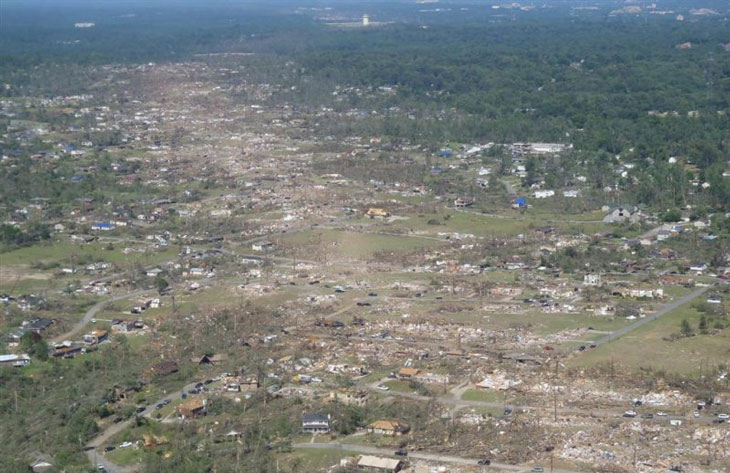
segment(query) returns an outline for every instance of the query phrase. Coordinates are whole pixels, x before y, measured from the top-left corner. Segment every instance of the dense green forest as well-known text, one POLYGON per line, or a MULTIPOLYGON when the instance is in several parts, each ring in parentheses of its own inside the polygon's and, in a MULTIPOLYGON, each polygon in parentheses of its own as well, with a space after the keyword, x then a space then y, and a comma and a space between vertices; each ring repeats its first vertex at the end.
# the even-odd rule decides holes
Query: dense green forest
MULTIPOLYGON (((730 187, 723 177, 730 150, 730 53, 725 45, 730 44, 728 18, 713 15, 679 22, 672 16, 608 16, 612 3, 597 11, 574 10, 572 2, 556 2, 551 9, 507 14, 472 2, 450 2, 442 14, 426 14, 407 3, 379 3, 366 6, 390 22, 376 28, 332 28, 323 19, 291 2, 274 2, 271 6, 221 4, 221 8, 184 3, 173 9, 162 3, 115 6, 77 2, 63 8, 44 3, 42 9, 33 12, 19 2, 4 3, 0 41, 0 79, 14 86, 0 92, 7 95, 54 94, 87 91, 92 81, 84 68, 94 64, 192 60, 200 53, 225 51, 250 52, 273 58, 272 64, 296 63, 295 74, 268 69, 260 76, 286 86, 272 100, 308 107, 407 109, 414 120, 370 118, 353 122, 320 123, 324 134, 376 134, 436 147, 450 141, 548 141, 573 143, 577 152, 573 158, 590 169, 603 169, 600 185, 615 185, 619 179, 607 178, 607 159, 616 154, 639 165, 643 182, 626 196, 636 202, 666 206, 686 204, 686 189, 694 178, 712 184, 700 203, 719 206, 730 200, 730 187), (353 86, 371 90, 381 86, 397 88, 398 94, 369 100, 358 96, 335 102, 330 92, 338 86, 353 86), (678 172, 662 164, 677 156, 698 167, 695 173, 678 172), (73 28, 74 21, 96 20, 94 28, 73 28)), ((366 7, 356 2, 343 2, 335 16, 356 19, 366 7)), ((24 181, 21 168, 5 179, 24 181)))

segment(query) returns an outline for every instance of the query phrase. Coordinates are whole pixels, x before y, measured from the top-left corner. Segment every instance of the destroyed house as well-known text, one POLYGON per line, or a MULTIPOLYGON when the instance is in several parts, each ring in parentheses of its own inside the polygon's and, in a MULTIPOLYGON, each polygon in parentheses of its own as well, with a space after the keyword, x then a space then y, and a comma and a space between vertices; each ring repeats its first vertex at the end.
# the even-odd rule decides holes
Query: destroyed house
POLYGON ((359 470, 376 473, 398 473, 404 467, 404 463, 402 460, 366 455, 362 455, 357 464, 358 471, 359 470))
POLYGON ((367 432, 373 434, 392 436, 400 436, 410 431, 410 427, 408 424, 395 420, 379 420, 372 423, 367 426, 367 432))
POLYGON ((206 413, 207 403, 207 399, 195 399, 184 402, 177 406, 177 411, 180 416, 186 418, 190 418, 197 417, 206 413))
POLYGON ((179 370, 178 364, 174 361, 163 361, 163 362, 153 365, 147 368, 144 373, 145 377, 148 378, 163 376, 175 373, 179 370))

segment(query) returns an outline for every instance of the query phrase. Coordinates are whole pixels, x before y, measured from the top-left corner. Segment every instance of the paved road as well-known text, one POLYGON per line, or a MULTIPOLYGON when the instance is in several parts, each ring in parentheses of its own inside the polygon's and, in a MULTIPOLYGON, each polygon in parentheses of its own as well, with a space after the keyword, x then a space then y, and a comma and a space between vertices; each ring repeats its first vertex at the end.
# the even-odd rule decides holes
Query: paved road
MULTIPOLYGON (((470 408, 492 408, 501 410, 505 407, 509 407, 515 411, 531 412, 542 411, 544 417, 551 417, 554 411, 563 416, 575 416, 621 420, 625 411, 632 406, 606 408, 557 407, 555 410, 550 402, 540 406, 532 405, 517 405, 513 403, 471 400, 462 400, 461 395, 473 385, 465 383, 451 390, 450 394, 434 397, 423 396, 412 392, 393 391, 395 390, 383 391, 376 387, 392 379, 384 378, 364 386, 368 390, 387 396, 408 398, 408 399, 427 402, 435 400, 444 405, 449 407, 452 415, 463 409, 470 408)), ((632 420, 636 421, 662 423, 666 423, 671 419, 676 419, 696 424, 711 425, 715 417, 703 415, 698 418, 672 413, 672 409, 663 409, 670 414, 666 417, 656 416, 652 419, 642 419, 638 417, 632 420)), ((644 409, 638 409, 642 414, 644 409)))
MULTIPOLYGON (((325 443, 298 443, 293 445, 294 448, 301 449, 339 449, 366 454, 394 457, 394 450, 353 444, 342 444, 338 442, 329 442, 325 443)), ((477 466, 479 459, 459 457, 419 451, 408 452, 408 458, 412 458, 437 462, 446 463, 477 466)), ((532 467, 523 465, 512 465, 492 462, 491 467, 497 469, 516 472, 529 472, 532 467)), ((580 473, 575 471, 555 469, 554 473, 580 473)))
POLYGON ((673 302, 664 305, 660 310, 633 323, 617 330, 612 333, 601 338, 594 343, 598 346, 602 345, 610 341, 617 339, 638 328, 666 314, 691 301, 698 297, 710 289, 713 286, 708 286, 706 287, 702 287, 683 297, 673 302))
POLYGON ((146 289, 121 294, 107 298, 94 304, 85 314, 82 319, 77 322, 70 330, 57 336, 51 340, 52 343, 56 343, 70 339, 82 331, 95 315, 109 303, 118 300, 139 296, 153 291, 146 289))
MULTIPOLYGON (((87 456, 93 465, 103 465, 109 473, 130 473, 137 470, 135 466, 123 466, 117 465, 108 460, 101 451, 105 446, 109 444, 109 440, 118 433, 131 426, 135 419, 133 417, 122 422, 108 425, 106 429, 101 432, 94 438, 87 443, 87 456)), ((170 401, 180 398, 182 392, 186 392, 194 387, 199 382, 195 381, 188 384, 179 391, 174 391, 159 399, 156 403, 152 403, 147 406, 145 410, 138 414, 150 419, 156 410, 156 405, 165 401, 170 401)))

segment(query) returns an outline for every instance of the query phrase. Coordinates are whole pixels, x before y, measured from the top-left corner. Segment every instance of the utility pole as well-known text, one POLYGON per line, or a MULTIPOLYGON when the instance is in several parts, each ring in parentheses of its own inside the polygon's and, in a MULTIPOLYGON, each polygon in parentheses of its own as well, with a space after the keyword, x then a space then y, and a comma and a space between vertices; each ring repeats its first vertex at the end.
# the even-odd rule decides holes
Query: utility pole
POLYGON ((550 472, 553 473, 554 467, 554 450, 551 451, 550 464, 550 472))
POLYGON ((633 446, 633 458, 632 463, 635 468, 637 461, 637 448, 636 441, 633 446))

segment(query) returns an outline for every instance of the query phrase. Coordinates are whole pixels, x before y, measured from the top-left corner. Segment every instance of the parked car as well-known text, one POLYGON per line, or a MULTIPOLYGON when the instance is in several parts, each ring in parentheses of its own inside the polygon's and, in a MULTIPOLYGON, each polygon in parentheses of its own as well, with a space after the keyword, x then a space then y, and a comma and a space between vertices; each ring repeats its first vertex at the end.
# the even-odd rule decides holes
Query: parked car
POLYGON ((119 448, 127 448, 132 446, 133 444, 132 442, 126 441, 119 445, 119 448))
POLYGON ((721 413, 716 416, 720 419, 722 419, 726 420, 730 419, 730 415, 729 415, 726 413, 721 413))
POLYGON ((539 467, 533 467, 531 471, 537 473, 541 473, 545 471, 543 467, 539 467))
POLYGON ((140 406, 134 411, 139 414, 140 413, 144 412, 146 410, 146 406, 140 406))
POLYGON ((98 463, 97 468, 100 473, 107 473, 107 471, 103 465, 98 463))
POLYGON ((623 417, 632 418, 636 417, 637 415, 638 414, 634 411, 632 410, 628 410, 623 413, 623 417))
POLYGON ((104 452, 110 452, 114 450, 115 448, 115 446, 111 445, 107 445, 109 446, 104 447, 104 452))
POLYGON ((403 449, 399 449, 394 452, 394 454, 397 456, 407 456, 408 454, 407 450, 403 449))
POLYGON ((382 385, 379 385, 375 388, 382 391, 388 391, 390 387, 382 385))
POLYGON ((119 423, 123 421, 124 419, 121 417, 117 417, 112 421, 115 423, 119 423))
POLYGON ((479 460, 478 463, 480 465, 489 465, 491 464, 491 460, 487 459, 481 459, 483 460, 479 460))

